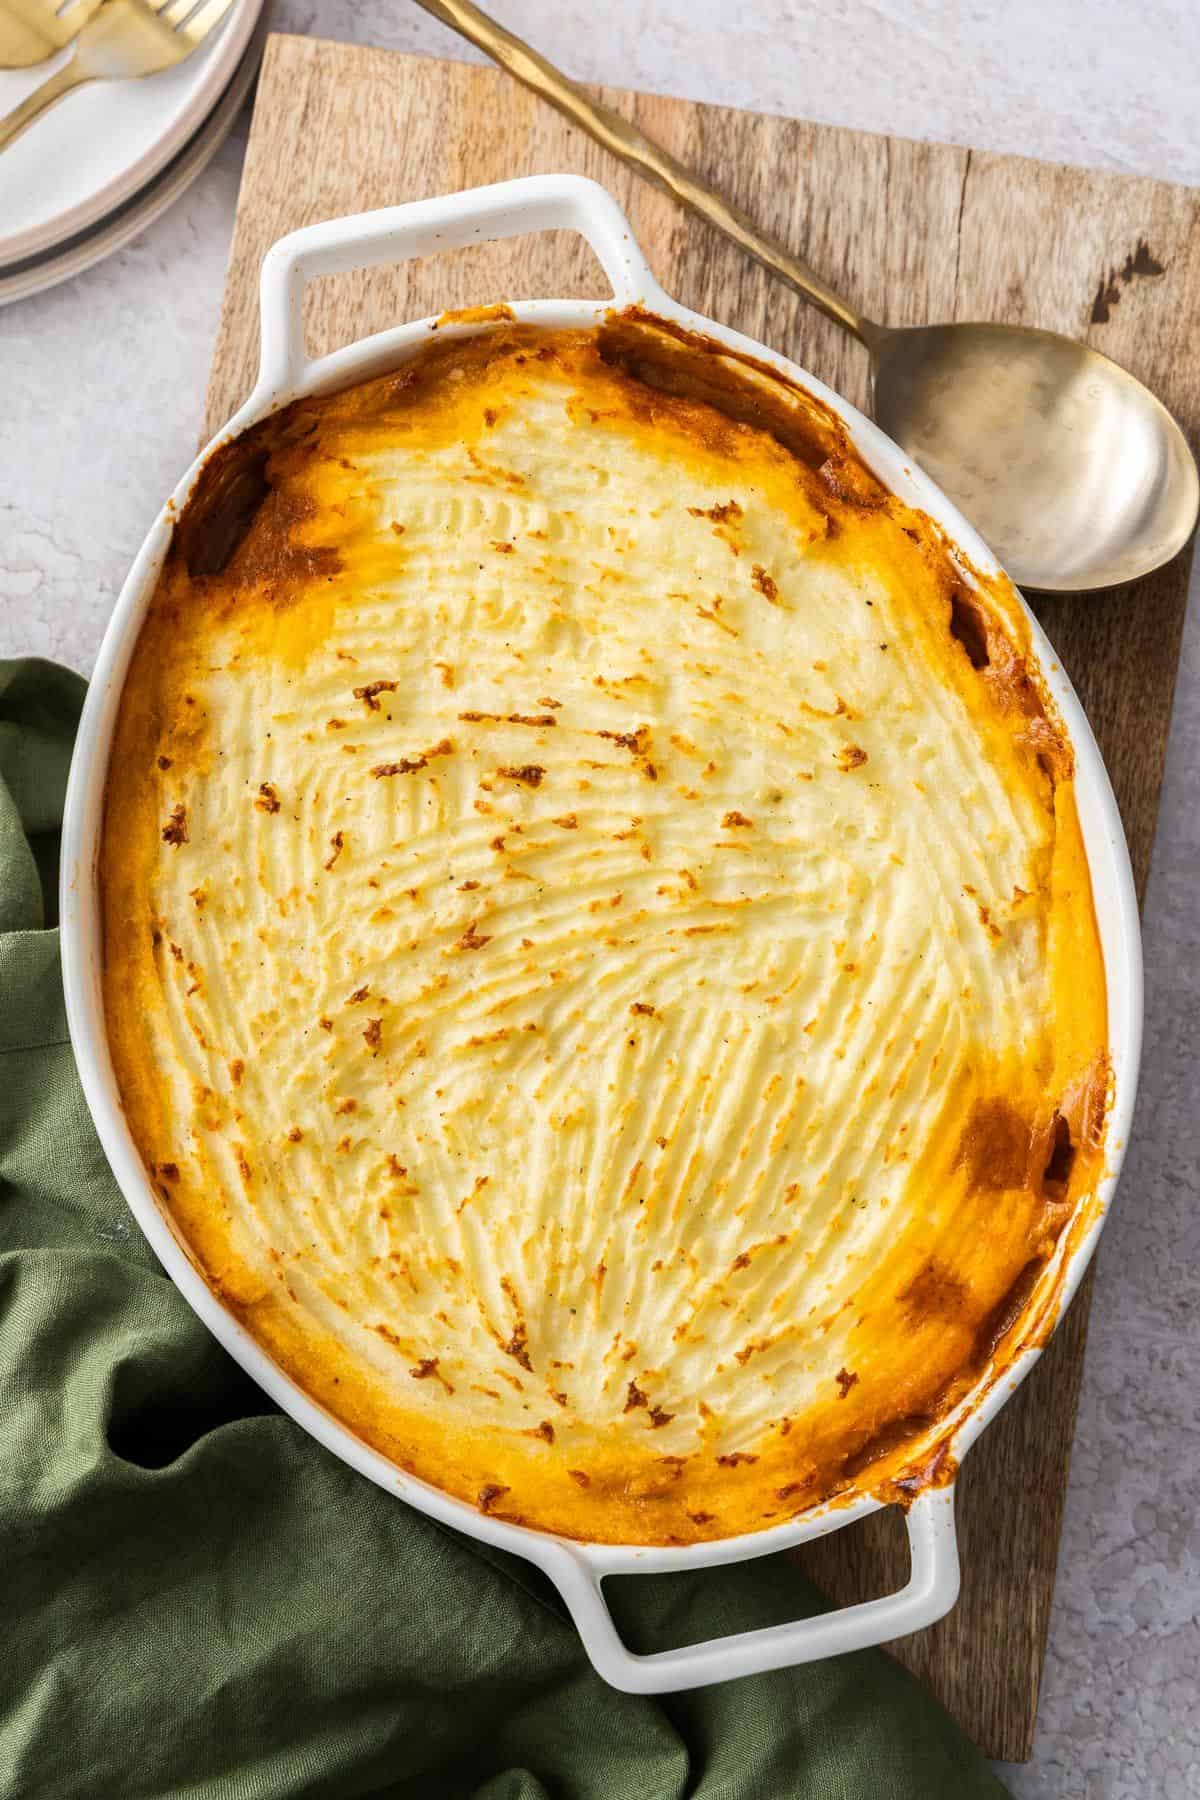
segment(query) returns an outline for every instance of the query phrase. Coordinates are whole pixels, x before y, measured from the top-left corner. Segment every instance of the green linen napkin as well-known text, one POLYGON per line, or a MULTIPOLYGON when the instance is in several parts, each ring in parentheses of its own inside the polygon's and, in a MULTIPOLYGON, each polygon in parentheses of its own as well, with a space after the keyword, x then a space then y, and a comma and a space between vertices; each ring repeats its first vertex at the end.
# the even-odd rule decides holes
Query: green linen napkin
MULTIPOLYGON (((556 1595, 529 1566, 445 1531, 348 1470, 277 1411, 212 1340, 158 1266, 123 1205, 90 1123, 68 1044, 60 982, 54 879, 65 779, 85 684, 48 662, 0 662, 0 1409, 0 1795, 5 1800, 261 1800, 364 1796, 496 1800, 1002 1800, 1004 1790, 945 1712, 893 1661, 877 1651, 653 1701, 613 1692, 592 1671, 556 1595)), ((779 1557, 722 1569, 614 1584, 613 1603, 626 1640, 642 1650, 787 1620, 823 1604, 797 1569, 779 1557)))

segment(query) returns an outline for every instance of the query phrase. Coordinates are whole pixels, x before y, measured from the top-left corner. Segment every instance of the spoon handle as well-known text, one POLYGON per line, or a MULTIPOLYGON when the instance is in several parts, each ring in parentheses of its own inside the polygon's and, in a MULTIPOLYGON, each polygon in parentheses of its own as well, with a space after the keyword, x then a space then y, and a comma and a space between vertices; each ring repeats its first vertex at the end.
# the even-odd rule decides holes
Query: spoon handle
POLYGON ((872 332, 872 323, 827 285, 804 260, 755 226, 747 214, 700 181, 683 163, 611 108, 594 100, 526 43, 492 20, 470 0, 417 0, 422 8, 481 49, 517 80, 557 108, 624 163, 640 171, 713 226, 842 327, 867 343, 872 332))

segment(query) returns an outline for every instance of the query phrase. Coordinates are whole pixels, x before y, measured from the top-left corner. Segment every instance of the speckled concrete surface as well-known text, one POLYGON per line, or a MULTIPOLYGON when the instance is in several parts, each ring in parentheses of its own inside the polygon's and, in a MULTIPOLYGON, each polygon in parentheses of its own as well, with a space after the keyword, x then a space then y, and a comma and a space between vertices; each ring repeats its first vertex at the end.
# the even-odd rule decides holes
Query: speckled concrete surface
MULTIPOLYGON (((1120 1199, 1103 1243, 1035 1758, 1001 1771, 1018 1800, 1197 1800, 1200 1795, 1200 1534, 1195 1498, 1200 1482, 1200 1092, 1200 811, 1200 633, 1193 610, 1182 666, 1147 917, 1148 1031, 1139 1124, 1120 1199)), ((579 75, 880 130, 981 145, 1200 183, 1200 136, 1195 129, 1195 0, 1011 0, 1002 9, 954 0, 765 0, 615 0, 604 8, 576 0, 495 0, 497 12, 579 75)), ((148 232, 109 262, 48 294, 0 312, 0 654, 42 652, 88 670, 118 587, 164 491, 193 452, 238 183, 244 126, 187 196, 148 232)), ((276 22, 291 29, 445 54, 465 53, 444 31, 398 0, 276 0, 276 22)))

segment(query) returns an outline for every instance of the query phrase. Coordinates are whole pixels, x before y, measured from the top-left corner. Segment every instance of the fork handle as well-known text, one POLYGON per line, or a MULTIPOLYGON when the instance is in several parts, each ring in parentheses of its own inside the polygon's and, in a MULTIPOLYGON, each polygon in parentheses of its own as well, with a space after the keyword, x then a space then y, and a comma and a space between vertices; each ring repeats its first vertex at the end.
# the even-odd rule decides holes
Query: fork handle
POLYGON ((4 149, 25 131, 38 117, 75 88, 84 84, 93 78, 72 59, 43 82, 16 107, 0 119, 0 150, 4 149))

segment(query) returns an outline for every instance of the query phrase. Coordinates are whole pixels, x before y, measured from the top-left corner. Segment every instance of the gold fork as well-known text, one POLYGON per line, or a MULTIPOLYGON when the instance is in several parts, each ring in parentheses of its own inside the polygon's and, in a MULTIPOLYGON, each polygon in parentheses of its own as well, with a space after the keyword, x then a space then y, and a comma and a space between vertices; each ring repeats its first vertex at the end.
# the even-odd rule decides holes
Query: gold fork
POLYGON ((16 139, 35 119, 77 87, 94 80, 133 78, 157 73, 181 62, 206 40, 228 13, 235 0, 105 0, 79 33, 73 57, 0 121, 0 151, 16 139))
POLYGON ((76 37, 101 0, 0 0, 0 69, 14 69, 32 66, 53 56, 76 37))

